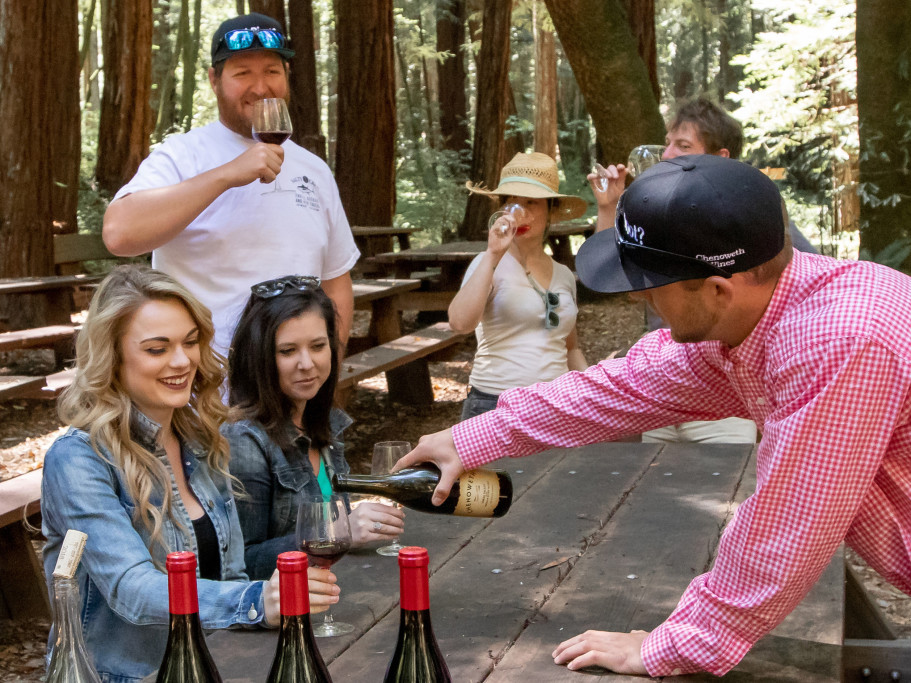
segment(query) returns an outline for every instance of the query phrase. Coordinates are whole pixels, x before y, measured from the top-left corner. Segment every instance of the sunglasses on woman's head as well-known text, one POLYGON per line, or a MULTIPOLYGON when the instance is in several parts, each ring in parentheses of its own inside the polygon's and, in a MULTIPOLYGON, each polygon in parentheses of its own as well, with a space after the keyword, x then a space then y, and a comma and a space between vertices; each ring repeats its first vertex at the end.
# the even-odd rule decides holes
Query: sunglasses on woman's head
POLYGON ((315 276, 290 276, 266 281, 256 284, 251 287, 251 291, 253 295, 259 298, 266 299, 278 296, 288 288, 299 291, 304 291, 319 288, 321 284, 320 278, 315 276))

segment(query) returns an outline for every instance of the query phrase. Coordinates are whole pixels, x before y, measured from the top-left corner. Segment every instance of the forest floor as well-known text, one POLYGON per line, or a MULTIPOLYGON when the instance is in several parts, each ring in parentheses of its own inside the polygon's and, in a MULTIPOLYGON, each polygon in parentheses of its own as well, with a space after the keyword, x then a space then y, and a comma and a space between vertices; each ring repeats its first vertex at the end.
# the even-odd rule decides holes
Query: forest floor
MULTIPOLYGON (((382 375, 358 385, 346 408, 356 422, 345 432, 346 452, 355 471, 367 471, 373 443, 385 440, 406 440, 416 443, 421 436, 445 428, 458 421, 473 356, 474 338, 461 344, 454 357, 448 361, 431 364, 435 401, 431 406, 417 407, 394 404, 387 400, 385 380, 382 375)), ((44 452, 64 428, 57 418, 53 402, 35 400, 0 402, 0 480, 41 467, 44 452)), ((644 331, 642 308, 630 302, 626 296, 606 296, 583 301, 580 306, 579 324, 581 346, 589 363, 626 351, 644 331)), ((43 674, 43 658, 49 623, 42 618, 19 621, 0 620, 0 682, 40 681, 43 674)), ((862 578, 864 585, 902 638, 911 638, 911 598, 892 587, 851 552, 848 560, 862 578)), ((49 352, 0 354, 0 373, 19 374, 49 370, 53 360, 49 352)), ((366 325, 367 320, 358 313, 355 322, 355 334, 366 325)), ((405 329, 418 326, 412 317, 405 316, 405 329)))

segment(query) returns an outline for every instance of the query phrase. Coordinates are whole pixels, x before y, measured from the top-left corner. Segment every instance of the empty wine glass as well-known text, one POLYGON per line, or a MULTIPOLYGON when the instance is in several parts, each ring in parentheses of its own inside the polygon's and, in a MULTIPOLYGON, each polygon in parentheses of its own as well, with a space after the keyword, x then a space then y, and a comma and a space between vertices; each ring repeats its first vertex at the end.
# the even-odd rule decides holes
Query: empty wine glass
MULTIPOLYGON (((403 456, 412 450, 410 442, 405 441, 388 441, 379 442, 374 445, 371 473, 375 475, 388 474, 395 463, 403 456)), ((390 544, 377 549, 377 553, 386 556, 397 556, 399 551, 403 546, 396 537, 390 544)), ((391 505, 398 505, 392 501, 386 501, 391 505)))
POLYGON ((488 231, 497 230, 499 235, 504 237, 513 235, 516 233, 518 226, 527 221, 527 215, 524 207, 517 203, 512 202, 506 204, 499 210, 492 213, 488 221, 488 231))
POLYGON ((634 178, 652 166, 660 162, 663 153, 665 149, 665 145, 639 145, 632 150, 628 159, 627 165, 627 169, 630 174, 634 178))
MULTIPOLYGON (((255 140, 263 143, 280 145, 288 139, 292 133, 292 126, 288 109, 285 100, 281 98, 266 98, 253 103, 252 135, 255 140)), ((284 192, 290 192, 294 190, 281 190, 277 175, 274 189, 262 193, 263 195, 284 192)))
MULTIPOLYGON (((307 555, 310 566, 321 568, 329 568, 349 551, 351 543, 351 534, 345 500, 341 495, 332 495, 327 498, 318 497, 304 499, 299 503, 296 527, 296 538, 299 546, 307 555)), ((351 624, 334 621, 329 609, 324 612, 323 622, 313 627, 314 636, 321 637, 340 635, 352 632, 355 628, 351 624)))

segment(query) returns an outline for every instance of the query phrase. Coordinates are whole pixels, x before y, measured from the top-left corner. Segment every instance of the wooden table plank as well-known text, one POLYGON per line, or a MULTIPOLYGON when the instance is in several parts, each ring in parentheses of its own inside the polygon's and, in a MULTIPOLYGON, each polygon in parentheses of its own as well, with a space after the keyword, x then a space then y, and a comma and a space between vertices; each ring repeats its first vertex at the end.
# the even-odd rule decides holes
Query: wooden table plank
MULTIPOLYGON (((591 447, 566 454, 541 454, 506 465, 524 471, 516 479, 524 479, 528 466, 540 467, 541 461, 553 465, 533 483, 533 493, 516 501, 509 514, 483 530, 449 563, 431 576, 431 610, 435 633, 455 681, 483 680, 520 632, 574 564, 590 538, 616 512, 626 492, 644 475, 660 446, 641 445, 636 448, 610 447, 591 447), (543 569, 548 563, 564 560, 554 567, 543 569), (547 489, 545 500, 534 492, 547 489)), ((338 680, 370 680, 370 671, 383 670, 394 647, 399 617, 394 611, 329 667, 338 680)), ((433 557, 434 545, 428 546, 433 557)))
MULTIPOLYGON (((726 518, 750 451, 750 446, 719 446, 694 448, 690 443, 666 445, 651 466, 651 472, 630 492, 622 507, 618 510, 541 611, 528 626, 490 676, 489 682, 531 680, 545 670, 552 681, 579 680, 581 674, 553 665, 551 654, 557 644, 588 629, 610 631, 651 630, 670 614, 690 580, 706 570, 714 552, 720 526, 726 518)), ((615 674, 606 674, 607 680, 618 680, 615 674)))
POLYGON ((95 284, 103 279, 102 275, 77 274, 73 275, 15 278, 0 279, 0 295, 46 291, 95 284))

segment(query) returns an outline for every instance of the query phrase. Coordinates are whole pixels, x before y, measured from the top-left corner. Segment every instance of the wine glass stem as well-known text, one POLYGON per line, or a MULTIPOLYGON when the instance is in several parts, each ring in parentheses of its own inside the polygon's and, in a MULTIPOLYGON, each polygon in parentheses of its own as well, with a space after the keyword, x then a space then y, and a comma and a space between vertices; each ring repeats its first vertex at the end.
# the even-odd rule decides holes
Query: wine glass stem
POLYGON ((328 608, 324 615, 323 622, 325 626, 330 627, 334 622, 331 612, 328 608))

